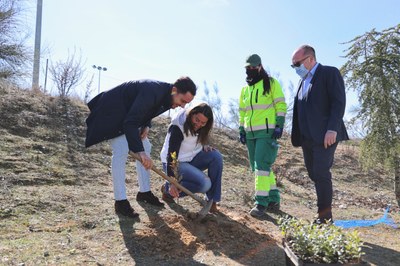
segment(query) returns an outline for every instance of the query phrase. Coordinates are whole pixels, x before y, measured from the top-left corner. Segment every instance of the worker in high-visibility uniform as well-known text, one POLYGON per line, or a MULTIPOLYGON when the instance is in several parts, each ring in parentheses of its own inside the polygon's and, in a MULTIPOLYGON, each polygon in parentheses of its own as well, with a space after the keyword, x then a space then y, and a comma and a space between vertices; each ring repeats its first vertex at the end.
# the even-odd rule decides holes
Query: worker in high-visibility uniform
POLYGON ((280 194, 276 184, 276 180, 271 168, 276 158, 278 150, 278 146, 277 139, 281 138, 283 131, 287 107, 282 89, 278 81, 267 74, 261 63, 261 59, 256 53, 247 58, 245 66, 247 76, 246 80, 248 85, 242 88, 239 103, 239 107, 240 139, 241 143, 247 145, 249 159, 252 171, 255 173, 255 206, 249 213, 255 217, 260 217, 264 215, 265 211, 277 211, 280 207, 280 194))

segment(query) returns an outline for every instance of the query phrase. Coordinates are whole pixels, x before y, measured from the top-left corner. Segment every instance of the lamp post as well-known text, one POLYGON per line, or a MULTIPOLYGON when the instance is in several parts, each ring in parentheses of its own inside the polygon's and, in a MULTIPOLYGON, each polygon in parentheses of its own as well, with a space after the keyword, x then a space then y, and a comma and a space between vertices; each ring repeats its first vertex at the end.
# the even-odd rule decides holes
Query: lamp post
POLYGON ((98 93, 100 93, 100 81, 101 71, 107 71, 107 69, 108 68, 94 65, 92 66, 95 70, 96 68, 99 72, 98 83, 98 93))
POLYGON ((37 0, 37 4, 36 23, 35 39, 34 54, 33 74, 32 77, 32 88, 35 89, 39 89, 39 80, 40 60, 40 48, 41 38, 42 18, 42 8, 43 0, 37 0))

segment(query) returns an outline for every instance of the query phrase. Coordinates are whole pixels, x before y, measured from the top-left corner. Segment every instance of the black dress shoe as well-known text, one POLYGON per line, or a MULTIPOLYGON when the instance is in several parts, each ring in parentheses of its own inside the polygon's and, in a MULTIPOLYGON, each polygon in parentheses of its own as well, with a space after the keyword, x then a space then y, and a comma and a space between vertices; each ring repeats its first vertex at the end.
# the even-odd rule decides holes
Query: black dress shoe
POLYGON ((317 225, 321 225, 324 224, 332 225, 333 223, 333 222, 332 218, 319 218, 315 219, 313 223, 317 225))
POLYGON ((160 202, 158 198, 156 196, 152 195, 154 194, 150 191, 146 192, 138 192, 137 197, 136 195, 136 200, 139 202, 145 202, 158 207, 163 207, 164 205, 164 203, 160 202))
POLYGON ((115 201, 115 210, 116 214, 117 214, 132 218, 135 218, 139 216, 139 214, 134 211, 134 210, 131 206, 128 200, 117 200, 119 201, 115 201))

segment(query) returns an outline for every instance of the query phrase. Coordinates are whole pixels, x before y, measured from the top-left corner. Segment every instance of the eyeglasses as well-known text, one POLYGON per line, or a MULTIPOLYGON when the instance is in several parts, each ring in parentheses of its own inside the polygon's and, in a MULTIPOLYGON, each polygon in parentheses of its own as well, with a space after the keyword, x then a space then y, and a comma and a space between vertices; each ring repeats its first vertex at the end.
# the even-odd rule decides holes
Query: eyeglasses
POLYGON ((306 56, 306 57, 291 65, 292 68, 299 67, 302 63, 304 61, 311 56, 306 56))

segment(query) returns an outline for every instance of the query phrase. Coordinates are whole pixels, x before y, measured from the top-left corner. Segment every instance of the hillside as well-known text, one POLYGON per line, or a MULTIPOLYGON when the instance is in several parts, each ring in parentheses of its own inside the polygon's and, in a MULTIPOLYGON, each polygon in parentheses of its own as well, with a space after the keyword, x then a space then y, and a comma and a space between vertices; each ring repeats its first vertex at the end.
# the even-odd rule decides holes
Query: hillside
MULTIPOLYGON (((223 265, 285 265, 285 259, 281 244, 281 236, 276 224, 277 214, 271 214, 260 220, 247 215, 252 203, 254 180, 249 170, 245 147, 223 130, 214 130, 213 143, 224 155, 223 196, 218 215, 209 215, 203 223, 192 221, 191 216, 201 208, 195 201, 187 197, 162 209, 135 202, 135 197, 138 190, 133 160, 129 162, 127 183, 128 197, 136 210, 140 213, 140 221, 120 218, 114 214, 112 186, 110 171, 110 147, 105 142, 88 149, 84 149, 85 121, 89 109, 80 101, 48 96, 41 93, 0 86, 0 265, 223 265)), ((354 141, 339 145, 333 170, 334 180, 334 215, 336 219, 378 219, 387 205, 392 203, 391 216, 400 224, 400 213, 394 197, 392 179, 378 168, 363 172, 358 163, 358 146, 354 141)), ((303 164, 301 150, 292 147, 285 137, 281 142, 278 160, 274 168, 281 184, 282 212, 304 219, 312 219, 316 208, 314 186, 308 178, 303 164)), ((374 265, 398 265, 400 258, 399 230, 385 225, 357 229, 365 243, 363 259, 374 265)), ((161 117, 156 119, 149 135, 153 145, 152 155, 157 167, 162 168, 158 156, 168 123, 168 118, 161 117)), ((152 173, 152 190, 160 198, 162 178, 152 173)))

